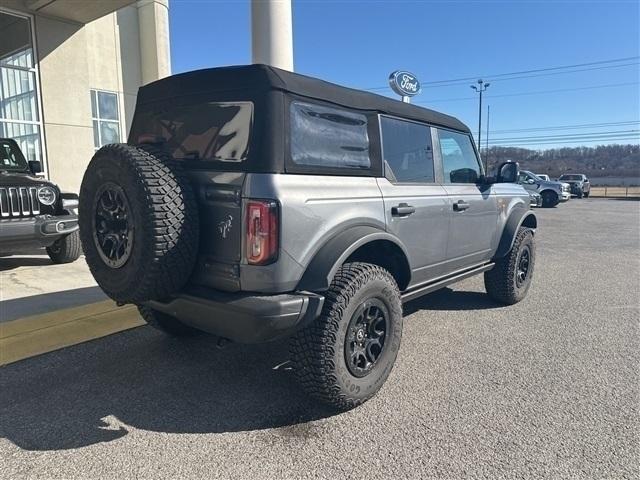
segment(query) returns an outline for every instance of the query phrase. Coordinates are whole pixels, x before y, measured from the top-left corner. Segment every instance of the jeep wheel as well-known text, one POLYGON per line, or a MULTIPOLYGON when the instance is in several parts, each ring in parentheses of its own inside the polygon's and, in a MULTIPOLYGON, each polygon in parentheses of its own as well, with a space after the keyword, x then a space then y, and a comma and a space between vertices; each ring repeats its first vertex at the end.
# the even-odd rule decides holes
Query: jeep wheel
POLYGON ((57 264, 71 263, 78 259, 81 253, 81 247, 79 233, 77 231, 59 239, 50 246, 46 248, 46 252, 52 261, 57 264))
POLYGON ((176 318, 143 305, 138 305, 137 307, 140 314, 147 323, 150 326, 172 336, 179 337, 201 335, 205 333, 181 322, 176 318))
POLYGON ((391 371, 399 350, 402 331, 402 304, 399 289, 394 279, 388 271, 376 265, 356 262, 343 265, 337 272, 326 294, 321 316, 312 324, 298 332, 291 340, 291 354, 296 376, 305 391, 313 397, 340 409, 349 409, 361 404, 372 397, 381 388, 391 371))
POLYGON ((513 246, 507 255, 497 261, 493 269, 484 273, 484 282, 487 293, 495 300, 508 305, 517 303, 525 297, 531 284, 535 261, 535 247, 533 239, 533 233, 529 228, 519 227, 513 246))
POLYGON ((179 165, 168 158, 159 150, 149 146, 137 147, 113 143, 98 150, 89 164, 81 186, 79 208, 80 235, 86 260, 95 279, 108 296, 120 303, 140 303, 150 300, 162 299, 179 290, 189 278, 197 256, 199 231, 197 206, 192 190, 179 165))
POLYGON ((584 198, 589 198, 589 196, 590 192, 584 192, 584 198))
POLYGON ((542 200, 542 206, 545 208, 550 208, 554 207, 559 204, 559 200, 558 196, 555 192, 548 190, 541 192, 542 200))
POLYGON ((581 191, 580 190, 577 194, 577 198, 580 199, 582 199, 584 195, 585 194, 581 191))

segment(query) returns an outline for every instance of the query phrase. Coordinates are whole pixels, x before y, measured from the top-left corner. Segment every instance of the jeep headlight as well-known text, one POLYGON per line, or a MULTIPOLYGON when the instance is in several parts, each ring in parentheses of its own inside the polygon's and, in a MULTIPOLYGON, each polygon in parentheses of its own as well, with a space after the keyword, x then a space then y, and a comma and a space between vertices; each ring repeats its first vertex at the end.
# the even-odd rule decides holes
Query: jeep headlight
POLYGON ((48 186, 44 186, 39 189, 37 193, 38 199, 42 205, 51 205, 55 203, 56 199, 56 192, 53 188, 48 186))

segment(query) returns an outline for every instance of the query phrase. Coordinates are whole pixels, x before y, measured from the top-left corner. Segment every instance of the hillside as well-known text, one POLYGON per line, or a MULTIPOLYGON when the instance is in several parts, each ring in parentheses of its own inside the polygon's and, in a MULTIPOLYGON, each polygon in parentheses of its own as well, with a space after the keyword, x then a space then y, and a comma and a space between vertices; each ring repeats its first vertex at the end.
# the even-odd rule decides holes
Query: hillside
POLYGON ((553 177, 557 177, 566 172, 584 173, 589 176, 608 177, 640 177, 640 145, 603 145, 594 147, 557 148, 544 150, 532 150, 515 147, 500 147, 496 146, 489 148, 488 155, 483 148, 483 158, 489 162, 489 172, 494 171, 497 164, 508 160, 517 161, 522 169, 529 170, 539 173, 546 173, 553 177))

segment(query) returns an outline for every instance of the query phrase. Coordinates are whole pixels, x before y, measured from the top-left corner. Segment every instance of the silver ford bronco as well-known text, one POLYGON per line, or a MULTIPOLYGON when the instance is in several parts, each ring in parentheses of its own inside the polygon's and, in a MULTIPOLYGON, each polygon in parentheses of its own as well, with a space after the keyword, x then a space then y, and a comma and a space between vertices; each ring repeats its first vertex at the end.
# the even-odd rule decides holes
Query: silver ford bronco
POLYGON ((86 170, 80 193, 80 233, 87 262, 100 287, 119 304, 134 303, 150 325, 175 335, 205 331, 236 342, 255 343, 290 337, 293 368, 303 388, 313 396, 342 410, 356 406, 375 395, 390 373, 401 344, 403 303, 475 274, 483 273, 487 292, 495 301, 511 305, 525 298, 534 270, 536 217, 529 207, 529 196, 518 182, 517 163, 503 163, 494 178, 485 174, 468 127, 455 118, 420 107, 263 65, 205 69, 166 78, 140 88, 128 144, 107 145, 97 151, 86 170))

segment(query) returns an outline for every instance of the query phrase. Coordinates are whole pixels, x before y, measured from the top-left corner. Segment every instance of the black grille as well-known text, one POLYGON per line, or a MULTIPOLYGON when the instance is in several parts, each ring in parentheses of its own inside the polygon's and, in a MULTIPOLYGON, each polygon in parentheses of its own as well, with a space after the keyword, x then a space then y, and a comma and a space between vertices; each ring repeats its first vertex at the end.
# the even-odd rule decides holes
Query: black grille
POLYGON ((15 217, 27 217, 36 215, 40 213, 41 209, 40 203, 37 196, 37 187, 0 187, 0 212, 1 218, 15 217))

